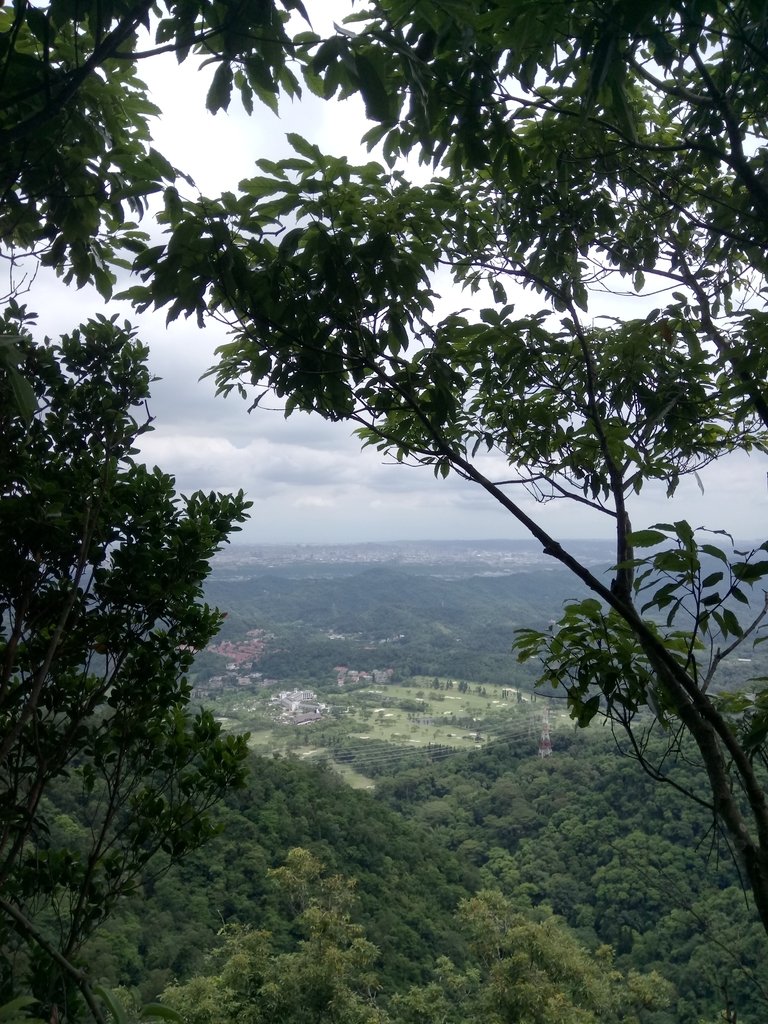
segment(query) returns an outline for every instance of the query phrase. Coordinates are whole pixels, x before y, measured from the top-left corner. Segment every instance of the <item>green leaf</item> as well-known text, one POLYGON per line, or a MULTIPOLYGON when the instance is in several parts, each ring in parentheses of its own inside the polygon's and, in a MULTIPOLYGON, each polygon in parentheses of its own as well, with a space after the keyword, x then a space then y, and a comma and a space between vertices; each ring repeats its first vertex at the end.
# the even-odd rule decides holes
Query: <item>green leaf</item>
POLYGON ((101 985, 94 985, 93 989, 95 993, 102 1001, 106 1006, 115 1024, 130 1024, 127 1012, 122 1003, 111 989, 101 985))
POLYGON ((706 576, 702 582, 702 587, 708 588, 722 581, 724 576, 723 571, 716 571, 706 576))
POLYGON ((16 1024, 16 1022, 26 1022, 30 1020, 29 1009, 33 1006, 37 1005, 38 1001, 35 997, 26 995, 21 995, 0 1006, 0 1021, 3 1024, 16 1024))
POLYGON ((23 421, 28 424, 32 421, 37 410, 37 400, 33 389, 27 380, 15 367, 9 366, 6 370, 17 410, 23 421))
POLYGON ((615 77, 610 84, 612 103, 612 108, 617 121, 618 125, 628 139, 634 143, 638 143, 638 125, 637 116, 628 98, 624 82, 615 77))
POLYGON ((735 578, 742 582, 752 584, 756 583, 765 578, 768 573, 768 560, 764 560, 759 562, 752 562, 734 563, 732 566, 732 571, 735 578))
POLYGON ((289 132, 286 135, 286 139, 295 151, 309 160, 314 164, 321 164, 323 160, 323 156, 318 146, 313 144, 297 133, 289 132))
POLYGON ((51 38, 51 31, 52 27, 48 14, 30 5, 25 10, 27 22, 32 33, 39 41, 50 46, 51 38))
POLYGON ((674 523, 675 532, 682 542, 682 543, 688 547, 692 545, 694 540, 694 532, 689 523, 684 520, 679 520, 674 523))
POLYGON ((597 694, 585 701, 579 701, 575 703, 574 708, 576 721, 581 728, 586 727, 593 719, 600 709, 600 695, 597 694))
POLYGON ((233 83, 233 72, 231 66, 225 62, 220 62, 215 72, 206 97, 206 108, 213 114, 228 108, 230 102, 233 83))
POLYGON ((667 535, 657 530, 649 529, 630 533, 629 543, 636 548, 652 547, 662 543, 668 539, 667 535))
POLYGON ((143 1004, 140 1010, 140 1020, 161 1020, 170 1022, 170 1024, 182 1024, 183 1018, 177 1011, 163 1004, 157 1003, 143 1004))
POLYGON ((522 183, 524 176, 524 167, 522 155, 520 148, 513 139, 510 139, 504 154, 506 158, 506 169, 509 181, 513 185, 518 185, 522 183))
POLYGON ((23 339, 18 335, 1 335, 0 340, 0 374, 4 373, 10 386, 16 411, 25 423, 30 424, 37 409, 37 401, 33 388, 17 367, 22 361, 22 355, 16 344, 23 339))
POLYGON ((359 82, 359 86, 365 106, 366 114, 372 121, 385 122, 390 122, 392 104, 384 82, 374 62, 363 54, 355 54, 354 60, 359 82))
POLYGON ((281 239, 278 248, 278 253, 282 256, 286 256, 295 252, 299 243, 304 237, 306 233, 305 228, 294 228, 286 233, 281 239))
POLYGON ((721 549, 713 545, 707 544, 702 544, 700 548, 701 552, 717 559, 727 564, 727 557, 721 549))

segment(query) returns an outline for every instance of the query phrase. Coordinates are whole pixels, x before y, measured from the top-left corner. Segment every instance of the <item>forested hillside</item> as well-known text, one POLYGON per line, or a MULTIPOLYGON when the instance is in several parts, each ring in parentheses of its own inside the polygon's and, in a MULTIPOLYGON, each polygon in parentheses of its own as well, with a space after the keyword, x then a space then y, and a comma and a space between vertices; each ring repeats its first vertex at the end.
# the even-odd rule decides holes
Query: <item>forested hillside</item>
POLYGON ((154 997, 173 979, 185 979, 203 967, 205 953, 215 944, 219 928, 233 922, 273 931, 278 949, 288 951, 295 936, 286 907, 266 870, 280 865, 292 847, 307 847, 331 870, 356 879, 360 904, 359 919, 370 939, 380 947, 382 976, 399 985, 423 980, 440 954, 463 959, 463 944, 452 927, 452 916, 459 899, 478 889, 479 875, 476 866, 457 857, 390 808, 374 805, 369 795, 349 788, 330 768, 310 767, 291 760, 253 759, 246 789, 229 797, 217 816, 222 833, 202 851, 158 879, 145 883, 140 897, 88 950, 89 961, 114 982, 138 987, 146 998, 154 997))
MULTIPOLYGON (((671 1019, 693 1021, 732 1001, 740 1019, 763 1018, 768 981, 760 951, 760 929, 755 915, 746 915, 738 868, 726 841, 714 826, 710 815, 686 797, 645 777, 632 757, 620 756, 609 730, 603 728, 567 738, 558 733, 556 754, 547 759, 520 758, 506 745, 495 745, 461 758, 444 760, 426 772, 412 771, 379 782, 377 796, 409 817, 427 824, 442 843, 484 868, 509 895, 547 905, 564 918, 586 944, 608 943, 616 950, 618 966, 655 969, 676 984, 677 998, 671 1019)), ((707 784, 700 768, 690 761, 685 781, 701 795, 707 784)), ((664 746, 662 738, 650 744, 664 746)))
MULTIPOLYGON (((706 808, 707 781, 693 750, 677 749, 671 781, 690 790, 693 798, 645 776, 622 736, 598 725, 585 732, 558 725, 551 758, 537 756, 540 711, 531 732, 530 678, 504 646, 514 628, 556 614, 563 574, 526 571, 487 575, 467 566, 447 574, 445 566, 341 567, 331 561, 309 572, 294 566, 251 572, 249 580, 212 579, 205 589, 229 610, 225 633, 232 640, 256 626, 275 638, 258 662, 282 673, 274 689, 312 679, 348 713, 293 730, 298 757, 251 757, 245 789, 230 794, 214 815, 219 834, 181 864, 146 873, 137 891, 82 950, 90 972, 137 1006, 159 998, 179 1007, 191 1024, 213 1024, 224 1005, 216 988, 232 969, 254 971, 264 991, 305 955, 292 1005, 280 1010, 299 1019, 310 988, 335 978, 349 1003, 347 1020, 440 1021, 472 1022, 500 1009, 475 920, 489 914, 486 931, 503 925, 522 942, 543 943, 535 991, 569 999, 566 977, 547 965, 546 947, 572 950, 574 969, 595 998, 580 1008, 601 1022, 631 1011, 642 1024, 698 1024, 726 1011, 747 1024, 758 1024, 768 1010, 768 979, 761 956, 760 922, 745 902, 739 870, 727 840, 706 808), (478 697, 473 729, 486 745, 466 753, 440 742, 420 747, 366 725, 366 707, 390 706, 389 694, 409 693, 414 708, 427 706, 415 689, 385 681, 369 693, 361 682, 337 695, 335 659, 345 652, 361 667, 420 649, 449 670, 457 693, 478 688, 485 670, 500 684, 485 656, 488 636, 507 677, 527 691, 523 704, 478 697), (321 893, 324 878, 342 877, 354 886, 354 898, 332 881, 323 903, 337 946, 316 948, 311 899, 286 896, 284 864, 310 874, 306 892, 321 893), (407 632, 399 642, 381 644, 377 615, 383 605, 394 607, 407 632), (340 764, 375 782, 374 790, 351 789, 335 772, 340 764), (454 645, 458 633, 469 639, 461 661, 454 645), (359 960, 350 952, 358 941, 369 944, 359 960)), ((78 835, 81 801, 78 789, 62 786, 49 813, 57 834, 78 835)), ((644 753, 663 762, 670 737, 651 727, 644 753)), ((271 1014, 278 1004, 242 994, 249 1012, 271 1014)), ((433 679, 424 697, 449 703, 444 681, 433 679)), ((734 679, 758 670, 752 663, 733 666, 734 679)), ((510 949, 503 957, 508 972, 520 972, 510 949)))
MULTIPOLYGON (((130 1009, 160 999, 192 1024, 227 1024, 227 1014, 247 1013, 266 1021, 278 1012, 298 1024, 315 995, 321 1020, 331 998, 343 1006, 339 1020, 473 1024, 492 1014, 541 1012, 541 1020, 636 1020, 642 1024, 714 1022, 724 1011, 746 1024, 759 1024, 768 1010, 768 991, 759 921, 745 901, 739 871, 728 842, 705 807, 707 782, 693 750, 680 745, 670 777, 694 798, 644 776, 625 741, 603 726, 583 731, 557 724, 550 758, 537 756, 540 711, 534 719, 530 676, 516 663, 508 647, 512 632, 536 619, 551 619, 562 600, 563 575, 529 570, 487 575, 473 567, 326 565, 309 572, 289 566, 206 583, 206 592, 228 610, 225 632, 232 642, 255 627, 273 637, 258 662, 282 673, 273 690, 314 678, 346 714, 299 728, 284 727, 301 757, 250 757, 244 789, 229 793, 212 817, 218 835, 177 865, 162 856, 146 866, 137 887, 77 955, 95 982, 109 986, 130 1009), (392 699, 420 708, 473 700, 472 732, 485 745, 466 753, 440 742, 413 747, 411 740, 371 729, 369 707, 390 707, 392 699), (395 685, 391 678, 368 692, 362 682, 338 692, 334 658, 352 652, 354 665, 381 665, 418 650, 450 670, 451 692, 445 678, 395 685), (393 607, 407 633, 394 643, 377 619, 382 606, 393 607), (374 790, 351 789, 334 770, 340 764, 375 782, 374 790), (497 700, 505 677, 524 688, 524 701, 497 700), (485 671, 494 681, 490 696, 474 695, 485 671), (487 657, 489 645, 504 669, 500 681, 487 657), (520 946, 537 951, 530 961, 520 960, 520 946), (456 636, 468 640, 457 658, 456 636)), ((52 842, 88 852, 88 797, 79 772, 50 789, 44 808, 52 842)), ((669 737, 651 727, 644 754, 664 761, 669 737)), ((737 678, 759 669, 753 663, 733 666, 737 678)))
MULTIPOLYGON (((298 681, 322 687, 335 679, 334 666, 347 665, 363 670, 392 667, 400 678, 442 676, 484 683, 522 685, 530 689, 540 674, 538 663, 522 663, 510 653, 519 629, 549 629, 581 592, 567 572, 536 552, 518 553, 518 545, 478 541, 473 545, 424 545, 407 555, 400 544, 378 545, 387 562, 366 561, 365 550, 343 545, 319 547, 312 561, 300 561, 288 547, 265 548, 255 558, 248 548, 233 548, 205 585, 209 601, 227 612, 220 638, 239 641, 256 627, 272 635, 258 661, 258 670, 270 679, 298 681)), ((715 688, 735 688, 768 668, 767 656, 759 646, 742 662, 736 652, 722 663, 715 688)), ((610 578, 611 546, 607 541, 581 545, 595 573, 610 578)), ((201 657, 195 669, 201 679, 223 670, 223 661, 201 657)), ((707 571, 715 569, 715 559, 709 559, 707 571)))
POLYGON ((311 572, 293 567, 249 573, 246 579, 224 579, 214 574, 205 591, 213 603, 229 611, 221 636, 236 639, 256 625, 277 635, 259 662, 259 670, 268 677, 321 681, 332 677, 334 665, 346 664, 363 669, 390 666, 401 675, 453 675, 482 682, 509 682, 521 676, 533 683, 533 671, 515 666, 509 655, 516 628, 544 625, 558 615, 566 598, 574 594, 566 574, 544 564, 529 572, 483 574, 468 566, 409 567, 399 564, 388 567, 358 565, 352 569, 326 561, 311 572))
POLYGON ((409 1020, 398 1000, 415 985, 438 986, 459 1019, 474 1020, 480 1006, 461 1005, 457 991, 443 985, 446 956, 459 973, 482 967, 470 931, 457 920, 459 905, 484 888, 500 892, 513 912, 532 923, 557 914, 556 927, 570 926, 574 940, 599 960, 599 949, 612 946, 619 971, 657 972, 670 983, 661 1006, 636 1009, 643 1024, 694 1024, 715 1019, 726 1008, 746 1024, 759 1024, 768 1012, 768 974, 761 954, 759 921, 746 909, 736 866, 725 842, 701 807, 642 776, 633 760, 620 756, 606 729, 558 738, 556 755, 543 760, 510 744, 497 743, 481 751, 418 764, 381 775, 374 795, 349 789, 330 769, 282 759, 253 761, 247 788, 220 810, 221 835, 201 852, 156 881, 145 883, 139 901, 125 908, 87 949, 89 963, 110 981, 154 999, 170 982, 184 982, 207 971, 205 954, 225 940, 237 944, 237 932, 216 933, 235 924, 270 932, 269 949, 277 957, 295 952, 303 934, 270 869, 281 867, 293 847, 305 848, 323 864, 326 874, 340 874, 356 883, 351 919, 374 946, 375 1005, 394 1021, 409 1020))

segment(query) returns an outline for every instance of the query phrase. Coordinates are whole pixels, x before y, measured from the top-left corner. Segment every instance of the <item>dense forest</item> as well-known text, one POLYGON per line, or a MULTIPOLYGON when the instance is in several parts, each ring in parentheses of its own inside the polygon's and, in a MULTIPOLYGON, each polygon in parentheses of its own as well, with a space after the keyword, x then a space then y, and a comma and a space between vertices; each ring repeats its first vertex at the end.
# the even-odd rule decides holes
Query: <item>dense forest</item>
MULTIPOLYGON (((228 795, 216 812, 217 837, 163 872, 156 865, 82 952, 91 972, 136 1008, 160 999, 194 1022, 223 1021, 221 984, 241 1008, 268 1018, 279 1010, 264 994, 295 959, 298 987, 280 1013, 301 1015, 312 986, 339 984, 350 1019, 472 1021, 492 1010, 481 997, 491 980, 473 920, 485 912, 520 929, 517 942, 534 942, 526 930, 546 926, 553 949, 571 949, 586 975, 623 991, 580 1003, 555 967, 543 967, 537 990, 546 998, 570 999, 594 1020, 636 1019, 644 1024, 713 1021, 723 1014, 755 1024, 768 1012, 768 990, 758 918, 745 901, 738 861, 706 804, 707 780, 694 749, 647 722, 646 759, 675 760, 666 787, 642 772, 627 740, 604 723, 582 732, 572 724, 553 733, 553 755, 542 759, 524 714, 534 694, 532 674, 509 651, 515 629, 555 616, 568 591, 566 574, 526 567, 489 574, 486 566, 440 561, 433 551, 425 564, 402 564, 393 545, 390 565, 344 565, 345 548, 332 549, 310 566, 252 566, 243 579, 248 549, 233 549, 206 583, 206 595, 228 612, 220 637, 235 643, 255 627, 272 637, 253 666, 279 676, 261 694, 308 683, 348 712, 304 727, 283 729, 294 755, 250 757, 245 787, 228 795), (480 701, 471 729, 491 741, 467 753, 439 742, 415 748, 384 733, 360 740, 372 707, 389 706, 389 693, 407 693, 414 709, 426 706, 409 674, 415 651, 422 651, 438 675, 449 667, 456 693, 477 688, 487 673, 495 695, 509 679, 524 695, 524 705, 480 701), (309 871, 325 912, 338 916, 329 953, 311 921, 312 902, 285 894, 286 876, 295 870, 309 871), (334 666, 345 659, 361 668, 396 667, 398 671, 370 691, 361 682, 338 692, 334 666), (237 996, 223 980, 231 970, 254 970, 258 979, 237 996), (376 784, 367 791, 350 788, 334 770, 340 766, 376 784), (359 962, 352 953, 357 941, 368 944, 359 962), (454 640, 459 634, 469 642, 459 653, 454 640), (350 957, 343 971, 334 957, 350 957), (382 644, 395 630, 402 638, 382 644)), ((55 828, 74 833, 80 814, 78 793, 65 786, 57 797, 55 828)), ((734 686, 762 669, 759 647, 756 662, 731 667, 734 686)), ((218 671, 225 658, 212 654, 194 673, 218 671)), ((502 562, 492 545, 477 545, 494 567, 502 562)), ((595 544, 596 564, 605 547, 595 544)))
MULTIPOLYGON (((603 720, 586 730, 560 724, 553 733, 553 755, 540 757, 537 728, 524 725, 534 705, 531 675, 515 661, 508 646, 514 630, 541 616, 552 617, 568 583, 564 575, 523 570, 488 576, 471 565, 447 574, 445 565, 340 568, 332 559, 311 574, 292 566, 252 571, 247 583, 238 569, 215 571, 205 591, 228 611, 223 634, 233 642, 257 626, 275 639, 256 663, 280 670, 280 678, 258 694, 312 681, 329 700, 340 699, 347 712, 301 728, 282 727, 294 755, 249 756, 241 787, 230 791, 212 814, 211 839, 180 861, 161 852, 139 872, 110 915, 76 954, 95 984, 134 1017, 175 1008, 189 1024, 223 1024, 243 1012, 258 1020, 303 1021, 314 999, 319 1020, 464 1023, 487 1020, 636 1021, 640 1024, 734 1020, 756 1024, 768 1013, 768 987, 759 919, 746 900, 739 865, 727 836, 706 807, 707 780, 694 748, 646 720, 645 758, 676 762, 663 786, 642 771, 626 738, 603 720), (334 657, 352 650, 355 664, 379 633, 378 610, 396 603, 403 644, 374 644, 375 660, 420 648, 451 668, 456 693, 484 689, 478 678, 495 667, 483 658, 485 636, 491 637, 505 670, 490 689, 497 695, 507 678, 523 693, 523 705, 478 697, 471 729, 484 743, 469 751, 437 742, 415 747, 382 733, 360 740, 371 707, 388 706, 388 693, 408 693, 413 708, 427 707, 415 680, 397 682, 407 663, 369 692, 361 682, 337 695, 334 657), (473 636, 484 621, 487 629, 464 656, 477 652, 477 674, 470 674, 445 636, 473 636), (351 768, 373 788, 351 788, 336 771, 351 768), (349 642, 328 638, 343 630, 349 642)), ((50 787, 43 804, 51 843, 87 857, 95 811, 81 772, 50 787)), ((423 697, 444 702, 448 692, 435 677, 423 697)), ((38 924, 55 926, 42 912, 38 924)))
MULTIPOLYGON (((575 943, 606 979, 615 969, 625 978, 655 972, 669 984, 654 983, 663 998, 636 1006, 637 1020, 654 1024, 718 1019, 725 1010, 747 1024, 757 1024, 767 1013, 768 983, 757 918, 746 907, 737 867, 725 841, 703 809, 645 777, 631 758, 620 755, 608 730, 596 727, 585 734, 558 735, 557 753, 547 760, 499 742, 477 752, 430 760, 427 754, 382 771, 373 794, 349 789, 330 769, 284 759, 252 761, 247 787, 220 809, 221 836, 161 878, 145 882, 139 899, 124 907, 85 951, 97 974, 132 991, 140 1003, 178 990, 166 986, 211 976, 207 953, 225 944, 214 963, 236 953, 249 929, 268 934, 271 957, 295 955, 306 937, 273 874, 297 846, 308 851, 331 873, 355 882, 355 899, 348 916, 372 946, 370 1005, 400 1021, 403 994, 441 983, 447 957, 456 973, 487 970, 469 931, 456 917, 461 904, 493 891, 522 922, 550 925, 553 943, 575 943)), ((435 1020, 481 1020, 481 1003, 462 1003, 460 991, 441 989, 451 1011, 434 1008, 435 1020)), ((540 985, 557 985, 561 977, 555 973, 540 985)), ((357 991, 362 979, 350 976, 347 983, 357 991)), ((597 1014, 596 1020, 629 1019, 597 1014)))

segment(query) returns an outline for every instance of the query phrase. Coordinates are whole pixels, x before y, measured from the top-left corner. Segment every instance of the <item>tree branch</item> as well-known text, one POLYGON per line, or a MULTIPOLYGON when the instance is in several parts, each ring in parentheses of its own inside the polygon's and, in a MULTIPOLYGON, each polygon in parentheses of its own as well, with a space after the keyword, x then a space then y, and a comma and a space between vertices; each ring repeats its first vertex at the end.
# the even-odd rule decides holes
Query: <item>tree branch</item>
MULTIPOLYGON (((153 0, 140 0, 137 4, 97 46, 82 65, 69 73, 63 86, 52 99, 42 109, 25 120, 17 123, 14 127, 0 130, 0 144, 8 144, 19 140, 37 131, 72 99, 84 81, 106 60, 110 59, 119 45, 135 31, 148 15, 153 6, 153 0)), ((7 60, 11 59, 10 53, 7 60)))
POLYGON ((35 927, 18 908, 0 896, 0 910, 11 918, 18 933, 41 948, 77 985, 87 1004, 89 1009, 97 1024, 106 1024, 106 1020, 97 1003, 86 974, 77 968, 52 945, 35 927))
POLYGON ((768 613, 768 592, 765 592, 763 608, 739 637, 723 650, 719 648, 712 659, 709 669, 705 677, 701 688, 702 692, 706 692, 713 678, 720 663, 741 645, 757 628, 768 613))

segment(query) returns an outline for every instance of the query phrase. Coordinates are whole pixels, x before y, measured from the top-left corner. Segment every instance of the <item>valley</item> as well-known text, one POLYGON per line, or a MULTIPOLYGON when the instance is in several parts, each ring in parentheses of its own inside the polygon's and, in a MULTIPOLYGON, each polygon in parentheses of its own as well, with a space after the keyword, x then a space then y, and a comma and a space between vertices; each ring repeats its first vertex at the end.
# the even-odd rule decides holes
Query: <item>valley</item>
MULTIPOLYGON (((536 687, 536 665, 517 663, 511 649, 517 628, 549 626, 575 594, 572 580, 524 545, 453 545, 275 550, 229 548, 206 584, 206 598, 226 613, 220 635, 194 660, 191 703, 210 707, 227 734, 250 733, 246 787, 228 793, 215 813, 217 836, 182 862, 143 874, 134 893, 82 950, 93 976, 114 987, 130 1009, 158 999, 191 1024, 222 1024, 239 1011, 301 1021, 317 990, 331 987, 347 1008, 339 1020, 383 1024, 465 1024, 495 1018, 509 985, 521 1001, 519 1020, 699 1024, 728 1019, 760 1024, 768 1011, 768 983, 759 920, 745 900, 734 855, 707 808, 707 779, 692 744, 664 731, 650 714, 636 716, 634 735, 671 784, 647 777, 627 736, 598 715, 588 728, 577 728, 561 690, 536 687), (505 972, 493 974, 486 943, 495 935, 505 972), (232 970, 247 978, 252 994, 241 1005, 232 970), (514 942, 536 951, 527 961, 514 942)), ((78 788, 67 783, 55 792, 55 827, 78 836, 78 788)), ((758 646, 747 661, 735 657, 723 664, 724 693, 766 669, 758 646)), ((594 543, 589 552, 596 567, 610 563, 608 546, 594 543)))

